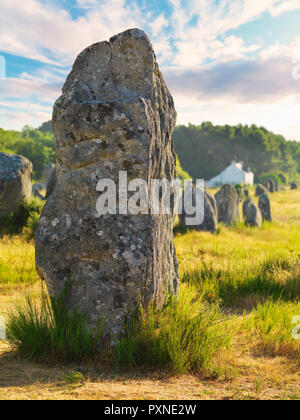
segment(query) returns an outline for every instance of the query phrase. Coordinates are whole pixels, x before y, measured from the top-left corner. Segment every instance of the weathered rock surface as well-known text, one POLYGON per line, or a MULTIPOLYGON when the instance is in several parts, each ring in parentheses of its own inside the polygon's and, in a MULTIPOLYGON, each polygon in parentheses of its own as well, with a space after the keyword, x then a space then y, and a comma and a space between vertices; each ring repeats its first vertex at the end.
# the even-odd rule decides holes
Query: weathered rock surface
POLYGON ((218 221, 223 223, 229 226, 238 222, 240 217, 239 212, 239 207, 240 199, 239 195, 234 186, 228 185, 224 185, 215 195, 216 204, 217 204, 218 217, 218 221))
MULTIPOLYGON (((188 215, 185 213, 184 208, 182 213, 178 215, 179 217, 179 222, 181 226, 185 227, 189 227, 198 231, 205 231, 213 233, 217 232, 218 222, 218 218, 217 207, 216 202, 213 196, 206 191, 204 193, 204 218, 203 222, 199 225, 191 226, 186 226, 186 217, 194 217, 196 214, 188 215)), ((193 205, 197 205, 196 204, 195 190, 193 188, 193 205)))
POLYGON ((11 212, 17 214, 20 209, 20 203, 25 199, 31 197, 32 191, 32 163, 27 159, 19 155, 12 155, 4 153, 0 153, 0 213, 8 216, 11 212))
POLYGON ((120 171, 128 171, 128 181, 138 178, 146 180, 149 188, 151 179, 174 179, 176 174, 176 159, 172 136, 176 121, 176 113, 173 100, 159 70, 150 41, 142 30, 133 29, 111 38, 110 42, 97 43, 84 50, 77 58, 60 97, 54 106, 53 121, 57 159, 57 183, 44 208, 35 236, 37 270, 47 284, 51 295, 59 295, 68 279, 73 280, 67 303, 71 309, 78 305, 79 311, 87 311, 90 329, 106 316, 107 320, 104 334, 108 337, 119 337, 122 331, 125 315, 140 300, 145 304, 151 300, 159 303, 164 301, 168 290, 177 291, 179 286, 176 255, 173 239, 173 215, 99 215, 96 210, 96 203, 100 194, 95 191, 99 179, 108 178, 118 183, 120 171))
POLYGON ((251 201, 246 208, 245 215, 245 224, 246 226, 255 227, 259 227, 259 229, 262 225, 262 217, 260 209, 258 207, 252 199, 251 201))
POLYGON ((256 188, 256 196, 258 196, 262 194, 267 194, 268 192, 268 191, 262 184, 258 184, 256 188))
POLYGON ((272 221, 271 212, 271 205, 269 196, 266 194, 262 194, 261 196, 260 194, 258 206, 261 212, 263 220, 268 221, 272 221))

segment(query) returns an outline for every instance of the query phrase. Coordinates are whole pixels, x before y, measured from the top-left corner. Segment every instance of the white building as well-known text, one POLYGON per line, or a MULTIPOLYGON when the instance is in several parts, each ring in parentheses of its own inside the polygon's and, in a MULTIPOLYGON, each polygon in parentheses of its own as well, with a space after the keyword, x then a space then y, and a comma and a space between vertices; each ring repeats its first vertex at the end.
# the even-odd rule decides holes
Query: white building
POLYGON ((243 168, 244 162, 238 162, 232 161, 231 165, 225 169, 218 175, 205 183, 207 187, 214 187, 226 184, 234 185, 238 184, 253 185, 254 183, 254 173, 250 171, 250 169, 246 170, 243 168))

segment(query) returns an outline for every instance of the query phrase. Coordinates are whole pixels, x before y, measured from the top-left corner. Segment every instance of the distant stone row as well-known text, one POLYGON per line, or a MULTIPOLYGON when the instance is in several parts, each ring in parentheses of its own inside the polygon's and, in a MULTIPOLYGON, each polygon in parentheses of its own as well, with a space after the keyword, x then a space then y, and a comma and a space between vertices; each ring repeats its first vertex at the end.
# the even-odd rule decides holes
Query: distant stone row
MULTIPOLYGON (((235 187, 230 185, 224 185, 215 195, 214 197, 206 191, 204 194, 204 219, 202 225, 192 227, 198 231, 206 231, 214 233, 217 231, 218 223, 222 223, 227 226, 236 225, 240 220, 240 210, 241 196, 235 187)), ((255 227, 261 227, 263 221, 272 221, 270 199, 265 188, 262 186, 263 190, 259 195, 259 200, 258 205, 248 196, 243 203, 243 216, 246 226, 255 227)), ((179 222, 181 226, 186 227, 186 217, 194 216, 183 212, 179 217, 179 222)), ((248 195, 248 191, 245 191, 245 195, 248 195)))
MULTIPOLYGON (((277 191, 279 191, 279 186, 277 182, 272 179, 267 180, 264 185, 262 184, 258 184, 256 188, 256 196, 260 196, 258 195, 269 193, 267 192, 273 193, 277 191)), ((295 182, 291 182, 290 185, 291 190, 294 190, 298 188, 298 186, 295 182)))

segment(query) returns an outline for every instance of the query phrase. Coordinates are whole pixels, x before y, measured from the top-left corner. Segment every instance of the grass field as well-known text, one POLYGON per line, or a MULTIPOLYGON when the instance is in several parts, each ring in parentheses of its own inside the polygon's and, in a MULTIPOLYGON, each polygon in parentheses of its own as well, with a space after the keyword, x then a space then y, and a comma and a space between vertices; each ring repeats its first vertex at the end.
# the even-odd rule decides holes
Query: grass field
MULTIPOLYGON (((9 399, 292 399, 300 399, 300 340, 293 339, 293 318, 300 315, 300 191, 285 190, 271 195, 273 222, 264 224, 262 229, 245 228, 242 224, 231 228, 221 227, 216 235, 197 232, 177 233, 175 239, 183 290, 193 286, 205 302, 221 306, 223 322, 217 325, 219 333, 228 337, 228 343, 214 355, 212 367, 196 375, 187 374, 173 375, 162 369, 148 373, 138 368, 123 373, 109 369, 101 363, 89 363, 48 366, 22 360, 10 349, 5 341, 0 342, 0 398, 9 399)), ((34 268, 34 252, 33 243, 21 237, 3 237, 0 242, 0 316, 4 316, 14 303, 28 293, 34 297, 39 295, 41 286, 34 268)))

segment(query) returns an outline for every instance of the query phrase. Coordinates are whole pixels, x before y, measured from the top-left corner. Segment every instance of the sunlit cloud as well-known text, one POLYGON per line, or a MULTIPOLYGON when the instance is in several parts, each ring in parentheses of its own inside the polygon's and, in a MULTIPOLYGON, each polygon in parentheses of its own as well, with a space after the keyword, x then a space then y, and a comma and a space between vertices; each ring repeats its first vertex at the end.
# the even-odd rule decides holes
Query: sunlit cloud
POLYGON ((289 115, 295 115, 294 109, 300 110, 298 89, 299 81, 291 76, 300 59, 300 35, 291 42, 283 42, 274 35, 274 41, 266 46, 263 39, 250 40, 237 30, 244 25, 266 17, 266 13, 271 19, 300 8, 299 0, 197 0, 162 0, 151 5, 146 1, 136 0, 78 0, 72 3, 79 13, 75 17, 66 6, 67 2, 32 0, 18 3, 18 7, 10 0, 0 0, 0 52, 35 60, 38 64, 36 69, 22 69, 17 76, 0 81, 0 126, 5 127, 21 128, 24 123, 36 125, 41 122, 41 118, 49 119, 54 101, 59 95, 66 76, 77 55, 91 43, 109 39, 112 35, 132 27, 139 27, 148 33, 153 43, 160 64, 171 91, 175 98, 180 121, 200 123, 204 120, 231 122, 230 109, 234 114, 234 120, 240 122, 251 119, 253 123, 264 120, 267 127, 274 130, 282 126, 282 133, 300 139, 300 123, 290 121, 289 115), (286 118, 287 124, 279 125, 275 110, 278 104, 282 105, 281 119, 286 118), (186 102, 194 104, 187 107, 186 102), (267 109, 273 110, 268 114, 267 109))

